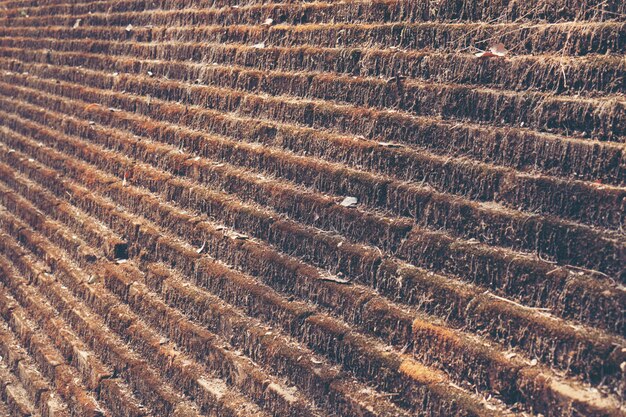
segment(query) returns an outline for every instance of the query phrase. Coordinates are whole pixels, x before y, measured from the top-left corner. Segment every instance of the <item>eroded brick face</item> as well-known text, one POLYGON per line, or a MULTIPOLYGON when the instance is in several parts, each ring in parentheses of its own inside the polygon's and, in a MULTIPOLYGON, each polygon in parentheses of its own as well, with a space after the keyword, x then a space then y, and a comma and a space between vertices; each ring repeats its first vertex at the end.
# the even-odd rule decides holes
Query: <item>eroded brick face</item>
POLYGON ((618 0, 554 0, 550 2, 354 0, 323 2, 236 0, 5 0, 0 7, 0 416, 441 416, 625 416, 626 369, 625 274, 626 119, 624 113, 626 3, 618 0))

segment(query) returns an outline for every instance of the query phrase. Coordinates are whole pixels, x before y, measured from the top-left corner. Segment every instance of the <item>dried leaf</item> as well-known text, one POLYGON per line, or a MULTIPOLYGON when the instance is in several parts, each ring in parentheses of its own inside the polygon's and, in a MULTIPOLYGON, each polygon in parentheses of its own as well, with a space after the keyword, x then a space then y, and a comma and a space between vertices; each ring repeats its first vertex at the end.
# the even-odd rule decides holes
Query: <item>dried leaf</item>
POLYGON ((497 57, 503 57, 507 55, 508 54, 508 50, 506 49, 502 43, 500 43, 490 47, 489 51, 482 51, 475 54, 475 56, 480 58, 497 57))
POLYGON ((483 58, 494 57, 495 55, 488 51, 480 51, 482 52, 475 53, 475 56, 479 58, 483 58))
POLYGON ((490 48, 490 52, 497 56, 504 56, 508 54, 508 51, 502 43, 498 43, 490 48))
POLYGON ((345 207, 352 208, 356 207, 357 206, 358 200, 356 197, 345 197, 341 203, 339 204, 345 207))
POLYGON ((389 142, 379 142, 378 145, 382 147, 395 148, 399 148, 403 147, 403 145, 389 142))
POLYGON ((396 76, 392 77, 387 80, 387 84, 396 83, 398 83, 406 78, 405 76, 396 76))
POLYGON ((206 246, 206 241, 204 241, 202 246, 198 249, 195 251, 199 254, 202 253, 202 252, 206 246))
POLYGON ((230 235, 231 238, 237 240, 247 240, 249 237, 246 235, 235 232, 232 232, 230 235))
POLYGON ((320 280, 325 281, 327 281, 342 284, 351 284, 350 280, 336 276, 332 275, 327 275, 320 277, 320 280))

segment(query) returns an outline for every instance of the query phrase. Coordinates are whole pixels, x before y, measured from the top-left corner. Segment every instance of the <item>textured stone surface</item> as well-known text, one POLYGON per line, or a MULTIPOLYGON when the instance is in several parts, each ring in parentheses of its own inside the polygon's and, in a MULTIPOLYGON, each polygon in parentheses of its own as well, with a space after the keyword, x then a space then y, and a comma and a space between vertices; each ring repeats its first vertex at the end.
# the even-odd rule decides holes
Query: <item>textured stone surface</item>
POLYGON ((270 3, 253 0, 183 0, 125 1, 12 0, 0 2, 0 416, 410 416, 624 416, 626 358, 625 273, 626 120, 624 95, 626 3, 617 0, 489 1, 367 1, 270 3), (507 52, 504 56, 477 57, 499 42, 507 52))

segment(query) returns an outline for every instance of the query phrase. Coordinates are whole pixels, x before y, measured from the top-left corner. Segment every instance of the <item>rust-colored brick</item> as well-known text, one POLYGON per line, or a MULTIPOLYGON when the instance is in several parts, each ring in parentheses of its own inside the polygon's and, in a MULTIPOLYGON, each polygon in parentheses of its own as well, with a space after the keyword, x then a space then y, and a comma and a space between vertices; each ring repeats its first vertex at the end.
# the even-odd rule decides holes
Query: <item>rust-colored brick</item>
POLYGON ((0 0, 0 416, 81 417, 256 416, 323 417, 469 416, 624 417, 626 390, 626 2, 619 0, 348 0, 327 2, 239 0, 0 0))

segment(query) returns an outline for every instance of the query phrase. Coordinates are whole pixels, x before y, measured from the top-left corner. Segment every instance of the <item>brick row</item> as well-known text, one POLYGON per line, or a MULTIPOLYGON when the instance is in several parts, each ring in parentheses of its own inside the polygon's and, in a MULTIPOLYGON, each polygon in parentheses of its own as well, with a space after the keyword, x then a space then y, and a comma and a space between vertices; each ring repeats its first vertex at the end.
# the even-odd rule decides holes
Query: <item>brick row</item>
MULTIPOLYGON (((123 345, 94 314, 89 312, 68 293, 69 289, 56 280, 35 272, 36 262, 31 258, 20 263, 19 272, 27 275, 39 289, 29 289, 23 285, 18 285, 19 281, 18 277, 13 277, 13 293, 27 309, 32 310, 45 305, 44 295, 53 307, 63 312, 62 316, 70 325, 77 335, 91 347, 97 355, 110 365, 114 372, 124 377, 131 388, 141 394, 142 401, 158 415, 201 415, 194 411, 193 405, 180 399, 168 384, 159 378, 153 369, 142 359, 123 345)), ((77 273, 76 269, 63 258, 57 258, 54 272, 56 278, 60 278, 66 274, 77 273)), ((20 239, 26 243, 43 245, 47 242, 34 232, 26 229, 21 229, 20 239)), ((145 415, 137 403, 133 408, 133 403, 109 396, 114 400, 120 401, 125 405, 116 407, 124 410, 124 415, 145 415)), ((4 253, 14 259, 16 251, 21 249, 5 234, 3 249, 4 253)), ((21 227, 18 220, 5 212, 2 221, 4 227, 21 227)), ((39 246, 37 251, 42 252, 46 250, 39 246)), ((44 320, 48 315, 39 313, 44 320)))
MULTIPOLYGON (((218 22, 223 25, 244 24, 259 24, 269 17, 274 18, 277 23, 299 24, 310 23, 347 22, 354 23, 444 21, 488 21, 521 22, 538 21, 553 22, 567 20, 603 21, 617 19, 626 12, 626 7, 618 0, 590 0, 576 3, 566 0, 558 0, 551 3, 510 4, 505 1, 493 2, 484 0, 463 3, 452 0, 433 2, 429 1, 415 3, 411 2, 383 0, 369 1, 325 2, 308 3, 292 2, 261 4, 254 2, 201 2, 200 10, 196 7, 197 1, 166 1, 148 2, 123 2, 114 10, 121 11, 129 10, 129 14, 135 14, 131 20, 138 23, 145 23, 148 13, 141 20, 141 11, 145 10, 154 15, 159 8, 176 9, 177 17, 176 24, 207 22, 218 22)), ((71 9, 72 15, 56 16, 56 21, 51 17, 56 12, 63 13, 63 9, 53 9, 51 16, 42 16, 24 17, 29 14, 24 8, 28 3, 18 3, 20 8, 10 14, 12 23, 17 24, 45 25, 65 23, 71 26, 74 22, 71 17, 92 11, 89 22, 106 22, 110 24, 121 24, 105 13, 110 6, 111 2, 90 2, 71 9)), ((5 8, 15 8, 16 3, 5 3, 5 8)), ((128 23, 130 20, 127 16, 122 22, 128 23)))
MULTIPOLYGON (((455 403, 462 400, 463 396, 460 392, 455 395, 449 394, 440 399, 441 393, 441 388, 436 387, 442 382, 438 376, 433 379, 423 379, 414 380, 410 378, 403 382, 401 375, 396 375, 394 379, 390 379, 386 383, 400 388, 409 384, 403 391, 406 398, 402 402, 406 401, 410 404, 422 404, 423 398, 429 398, 432 405, 428 407, 433 416, 442 413, 450 412, 458 407, 455 403), (434 392, 429 395, 424 393, 424 388, 417 390, 408 388, 417 382, 419 384, 425 384, 429 383, 435 386, 428 388, 434 392), (414 399, 416 395, 421 400, 414 399), (422 396, 427 395, 427 397, 422 396), (450 399, 445 398, 450 397, 450 399)), ((124 285, 125 282, 127 287, 133 282, 133 279, 128 277, 133 276, 130 270, 114 275, 110 267, 105 279, 114 281, 118 279, 118 283, 111 283, 111 288, 117 288, 121 295, 129 297, 129 301, 138 308, 144 308, 141 311, 142 316, 156 315, 154 319, 154 323, 168 323, 172 320, 165 318, 169 315, 163 311, 163 307, 159 308, 158 303, 151 302, 148 296, 141 296, 141 290, 136 283, 134 287, 125 288, 124 285), (119 280, 123 281, 120 284, 119 280)), ((353 349, 357 348, 362 349, 367 346, 374 351, 372 353, 362 352, 366 357, 371 355, 371 364, 366 368, 362 368, 362 372, 375 372, 369 368, 375 366, 382 367, 382 369, 392 373, 388 378, 393 378, 393 369, 389 369, 394 363, 389 357, 381 356, 381 353, 376 354, 372 342, 367 342, 357 337, 353 336, 351 342, 345 341, 345 343, 353 349)), ((305 357, 306 352, 299 353, 295 352, 288 353, 291 349, 284 345, 277 353, 279 357, 272 360, 279 360, 281 354, 289 356, 281 358, 282 363, 291 356, 291 366, 286 366, 282 372, 298 372, 298 369, 305 366, 316 368, 315 363, 306 361, 300 358, 305 357)), ((259 340, 251 340, 251 346, 245 350, 263 355, 263 352, 272 352, 277 350, 277 346, 278 341, 273 337, 268 338, 265 329, 256 336, 259 340), (264 350, 258 351, 258 347, 267 345, 264 350)), ((307 383, 314 385, 308 389, 312 389, 316 386, 321 390, 325 386, 331 386, 331 397, 335 400, 331 406, 336 408, 338 399, 336 391, 340 389, 346 389, 346 385, 341 383, 340 379, 333 381, 329 381, 324 384, 320 382, 314 383, 311 381, 307 383)), ((476 404, 472 405, 472 400, 466 398, 463 402, 468 404, 463 405, 458 411, 464 415, 487 415, 485 410, 479 411, 480 407, 476 404)), ((310 378, 311 373, 316 374, 320 373, 328 378, 328 371, 320 370, 309 370, 300 374, 306 375, 310 378)), ((315 334, 314 330, 315 318, 310 318, 311 322, 305 325, 305 332, 315 334)), ((318 342, 317 349, 323 347, 327 343, 317 339, 319 336, 310 335, 310 339, 318 342)), ((247 338, 252 336, 255 332, 254 327, 250 327, 244 334, 247 338)), ((187 331, 198 336, 198 330, 193 331, 193 327, 186 327, 187 331)), ((173 321, 178 326, 182 325, 181 319, 173 321)), ((335 324, 335 332, 342 327, 337 324, 335 324)), ((337 337, 337 333, 331 332, 329 337, 333 336, 337 337)), ((317 332, 322 332, 324 328, 322 324, 322 328, 317 330, 317 332)), ((101 265, 98 266, 100 270, 106 269, 101 265)), ((206 341, 202 345, 205 349, 207 345, 206 341)), ((407 360, 401 362, 406 366, 407 360)), ((331 331, 332 326, 326 330, 331 331)), ((394 365, 399 366, 400 362, 394 365)), ((344 337, 348 340, 352 338, 344 337)), ((427 372, 426 367, 423 372, 427 372)), ((270 357, 265 360, 273 359, 270 357)), ((174 332, 179 330, 170 330, 174 332)), ((345 334, 345 327, 343 331, 345 334)))
MULTIPOLYGON (((82 121, 82 127, 69 132, 105 145, 110 149, 124 149, 127 141, 126 152, 137 159, 163 167, 173 174, 197 178, 216 187, 236 194, 245 199, 251 196, 258 203, 272 207, 302 221, 327 230, 337 230, 354 240, 376 245, 399 256, 407 256, 409 250, 422 252, 417 263, 442 271, 456 273, 469 278, 483 268, 462 269, 463 263, 451 264, 450 257, 466 258, 468 253, 480 254, 483 262, 492 257, 488 269, 492 271, 482 282, 497 290, 504 284, 499 277, 503 271, 509 271, 509 275, 536 277, 531 287, 528 280, 515 286, 509 280, 504 295, 524 295, 526 291, 541 288, 546 292, 533 292, 520 299, 537 307, 548 306, 565 315, 611 328, 619 329, 623 324, 623 317, 620 312, 621 293, 616 290, 607 292, 606 284, 596 278, 586 279, 578 275, 563 275, 553 264, 545 263, 542 268, 539 260, 525 259, 516 254, 508 254, 470 242, 463 246, 442 234, 424 231, 416 228, 408 235, 410 225, 401 220, 396 221, 383 217, 361 213, 336 205, 333 199, 304 193, 278 181, 269 182, 263 178, 257 178, 257 174, 229 169, 228 165, 205 162, 178 152, 176 148, 160 147, 145 141, 129 139, 127 134, 120 132, 118 136, 109 130, 102 130, 82 121), (293 206, 291 201, 302 201, 301 205, 293 206), (412 237, 410 242, 400 243, 407 237, 412 237), (445 244, 450 248, 447 252, 431 252, 445 250, 445 244), (607 315, 606 311, 613 311, 616 315, 607 315), (607 304, 599 303, 601 299, 606 299, 607 304), (435 238, 440 242, 436 245, 432 243, 435 238), (429 246, 424 247, 424 242, 431 242, 429 246)), ((114 154, 89 145, 82 146, 76 139, 60 140, 58 135, 40 134, 30 129, 22 132, 34 135, 45 142, 57 146, 93 163, 111 161, 113 172, 127 172, 129 176, 149 177, 148 167, 140 169, 129 161, 114 154)), ((67 131, 72 122, 69 118, 58 119, 58 123, 48 114, 39 120, 49 127, 55 124, 67 131)), ((205 201, 212 200, 214 207, 210 211, 219 212, 223 208, 219 195, 205 195, 205 201)), ((209 142, 206 149, 219 149, 220 144, 213 145, 209 142)), ((253 228, 247 232, 257 233, 253 228)), ((272 238, 261 235, 265 240, 272 238)), ((67 103, 77 109, 76 105, 67 103)))
MULTIPOLYGON (((175 259, 180 259, 183 257, 178 257, 175 259)), ((189 233, 189 231, 186 231, 186 233, 189 233)), ((166 252, 170 252, 168 251, 166 250, 166 252)), ((161 219, 163 220, 162 216, 161 219)))

